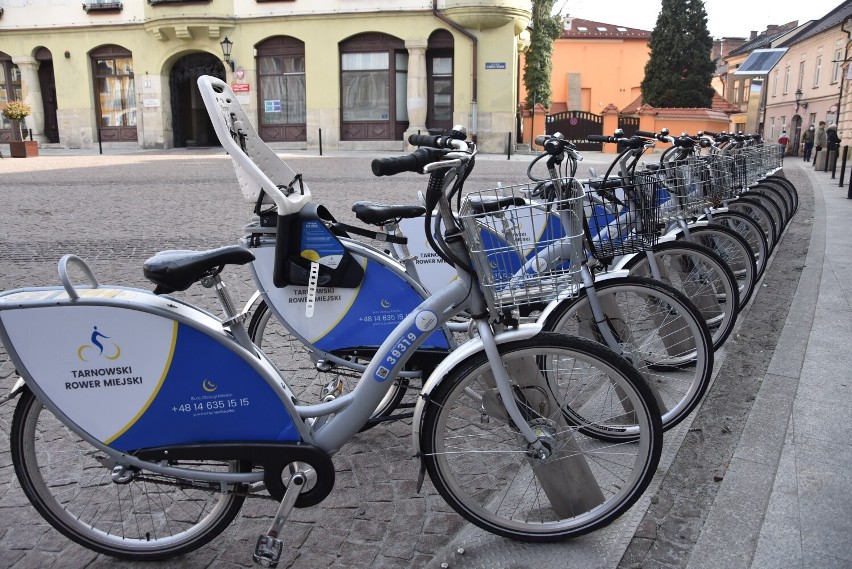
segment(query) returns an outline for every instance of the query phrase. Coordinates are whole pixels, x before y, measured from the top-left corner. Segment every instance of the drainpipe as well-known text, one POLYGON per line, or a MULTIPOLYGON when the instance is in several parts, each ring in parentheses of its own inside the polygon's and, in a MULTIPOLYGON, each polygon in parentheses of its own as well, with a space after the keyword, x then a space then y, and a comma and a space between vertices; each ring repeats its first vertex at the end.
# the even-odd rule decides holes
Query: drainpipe
POLYGON ((438 10, 437 4, 438 0, 432 0, 432 12, 435 17, 455 30, 462 34, 470 40, 472 45, 472 91, 471 114, 471 123, 470 127, 472 138, 477 134, 478 111, 477 93, 478 45, 478 40, 476 36, 469 31, 447 17, 438 10))

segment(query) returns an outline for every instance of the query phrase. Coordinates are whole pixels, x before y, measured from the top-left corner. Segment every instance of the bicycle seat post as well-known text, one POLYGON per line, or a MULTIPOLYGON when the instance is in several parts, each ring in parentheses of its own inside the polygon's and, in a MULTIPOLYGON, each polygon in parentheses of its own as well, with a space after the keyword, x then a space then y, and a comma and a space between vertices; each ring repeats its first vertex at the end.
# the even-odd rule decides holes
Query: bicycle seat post
POLYGON ((222 308, 225 316, 222 325, 230 330, 236 340, 245 348, 255 354, 255 347, 242 324, 247 318, 247 313, 241 313, 237 312, 233 299, 221 278, 218 271, 213 274, 204 277, 199 281, 203 287, 213 289, 222 308))

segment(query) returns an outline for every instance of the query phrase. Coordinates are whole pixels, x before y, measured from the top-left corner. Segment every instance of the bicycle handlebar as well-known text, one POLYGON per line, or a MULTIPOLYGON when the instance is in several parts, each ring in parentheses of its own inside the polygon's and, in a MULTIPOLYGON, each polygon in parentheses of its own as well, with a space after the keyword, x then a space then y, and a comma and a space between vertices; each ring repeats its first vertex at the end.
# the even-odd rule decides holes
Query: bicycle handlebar
POLYGON ((444 154, 441 149, 423 147, 406 156, 374 159, 371 164, 372 173, 376 176, 390 176, 404 172, 411 172, 422 173, 425 166, 433 162, 439 161, 444 154))
POLYGON ((602 135, 589 135, 585 138, 590 142, 612 143, 621 144, 632 149, 638 149, 644 147, 644 141, 638 137, 620 138, 612 136, 602 135))

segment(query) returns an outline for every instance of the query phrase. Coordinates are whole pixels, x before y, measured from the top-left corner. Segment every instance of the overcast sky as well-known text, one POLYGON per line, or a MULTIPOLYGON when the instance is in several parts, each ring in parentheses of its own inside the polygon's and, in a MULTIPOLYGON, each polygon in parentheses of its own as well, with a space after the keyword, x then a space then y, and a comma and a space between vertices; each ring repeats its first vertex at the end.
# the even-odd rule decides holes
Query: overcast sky
MULTIPOLYGON (((840 0, 805 0, 801 2, 793 0, 705 0, 705 7, 708 17, 708 30, 713 37, 748 37, 752 30, 762 32, 771 24, 784 24, 797 19, 800 24, 810 20, 819 19, 844 2, 840 0)), ((556 4, 557 8, 562 7, 562 13, 589 20, 653 31, 663 0, 557 0, 556 4)))

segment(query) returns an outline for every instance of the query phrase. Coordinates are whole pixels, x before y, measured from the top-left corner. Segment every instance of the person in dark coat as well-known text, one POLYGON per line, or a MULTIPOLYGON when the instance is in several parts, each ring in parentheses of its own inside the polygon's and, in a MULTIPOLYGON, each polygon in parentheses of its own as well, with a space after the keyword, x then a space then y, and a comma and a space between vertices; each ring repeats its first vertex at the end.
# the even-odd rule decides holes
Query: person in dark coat
POLYGON ((803 133, 802 138, 804 146, 803 159, 807 162, 811 162, 811 156, 815 140, 815 129, 814 125, 810 125, 807 130, 803 133))
POLYGON ((827 146, 829 152, 838 150, 839 144, 841 140, 837 133, 837 126, 833 123, 828 126, 826 130, 827 146))

